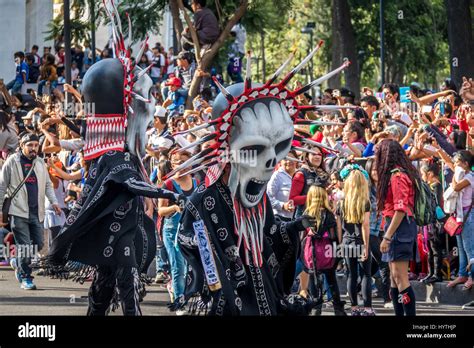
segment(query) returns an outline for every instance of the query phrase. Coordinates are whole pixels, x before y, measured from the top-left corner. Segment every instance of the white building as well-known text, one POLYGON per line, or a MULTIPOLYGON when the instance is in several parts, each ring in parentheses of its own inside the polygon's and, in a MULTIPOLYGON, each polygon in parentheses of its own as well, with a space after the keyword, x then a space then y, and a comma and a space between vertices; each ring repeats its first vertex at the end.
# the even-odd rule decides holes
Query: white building
POLYGON ((44 40, 45 35, 43 32, 47 30, 47 25, 53 17, 53 0, 0 0, 0 78, 4 78, 5 84, 15 77, 15 65, 13 55, 16 51, 29 51, 34 44, 39 45, 41 54, 43 46, 52 46, 52 42, 44 40))
MULTIPOLYGON (((60 12, 63 0, 0 0, 0 77, 7 83, 15 77, 15 67, 13 55, 15 51, 24 51, 29 52, 34 43, 39 46, 39 54, 41 55, 45 46, 53 46, 52 40, 45 41, 46 32, 48 23, 60 12)), ((160 42, 167 50, 172 44, 172 29, 173 25, 171 13, 166 9, 161 26, 159 35, 151 35, 149 40, 150 46, 154 46, 156 42, 160 42)), ((107 43, 110 33, 110 29, 105 26, 97 27, 96 34, 96 47, 102 49, 107 43)), ((137 52, 138 48, 134 46, 133 51, 137 52)))

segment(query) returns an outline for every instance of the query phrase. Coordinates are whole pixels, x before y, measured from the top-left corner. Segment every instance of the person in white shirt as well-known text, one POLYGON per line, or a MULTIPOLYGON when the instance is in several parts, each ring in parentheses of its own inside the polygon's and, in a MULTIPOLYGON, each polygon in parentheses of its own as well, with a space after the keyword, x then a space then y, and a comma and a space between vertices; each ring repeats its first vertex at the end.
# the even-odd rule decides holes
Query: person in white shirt
POLYGON ((71 79, 72 81, 76 81, 78 79, 80 72, 79 70, 76 62, 72 62, 71 67, 71 79))
MULTIPOLYGON (((273 174, 267 186, 267 193, 273 209, 274 214, 284 221, 289 221, 292 219, 294 212, 294 202, 289 198, 292 182, 292 178, 297 169, 296 162, 284 158, 280 163, 280 167, 273 174)), ((295 152, 291 151, 287 156, 296 159, 297 157, 295 152)))
POLYGON ((153 68, 152 66, 150 76, 154 84, 161 81, 162 77, 162 73, 165 66, 165 60, 164 55, 160 53, 159 49, 156 47, 154 48, 153 49, 153 55, 150 61, 150 62, 154 63, 153 68))

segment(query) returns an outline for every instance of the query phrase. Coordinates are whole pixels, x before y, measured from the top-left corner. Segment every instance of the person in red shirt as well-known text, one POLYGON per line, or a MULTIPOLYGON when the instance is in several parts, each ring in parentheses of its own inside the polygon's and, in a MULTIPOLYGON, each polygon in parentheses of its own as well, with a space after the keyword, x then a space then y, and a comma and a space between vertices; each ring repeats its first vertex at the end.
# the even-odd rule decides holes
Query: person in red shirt
POLYGON ((309 189, 314 183, 324 187, 328 187, 329 176, 324 167, 324 154, 323 150, 317 147, 311 147, 311 150, 316 153, 305 153, 304 163, 300 169, 293 176, 289 199, 294 201, 295 209, 295 217, 298 217, 302 215, 306 207, 306 196, 309 189))
POLYGON ((384 261, 389 262, 391 278, 391 296, 396 316, 416 316, 416 304, 415 295, 408 278, 408 271, 409 261, 414 258, 415 247, 417 232, 417 226, 413 216, 415 197, 415 186, 416 180, 420 180, 418 173, 408 158, 400 144, 395 140, 387 139, 377 144, 375 154, 378 178, 377 187, 377 211, 382 214, 385 221, 385 234, 380 247, 384 261))
MULTIPOLYGON (((304 153, 304 163, 300 169, 295 173, 293 177, 289 196, 289 200, 292 200, 295 208, 294 218, 302 216, 307 207, 306 206, 307 194, 311 186, 315 185, 323 187, 327 187, 329 183, 329 174, 325 171, 324 164, 324 154, 323 150, 317 147, 311 147, 311 150, 316 153, 304 153)), ((300 278, 301 284, 308 284, 310 274, 301 269, 300 278)), ((298 261, 297 269, 301 266, 301 261, 298 261)), ((296 277, 298 277, 299 272, 297 270, 296 277)))

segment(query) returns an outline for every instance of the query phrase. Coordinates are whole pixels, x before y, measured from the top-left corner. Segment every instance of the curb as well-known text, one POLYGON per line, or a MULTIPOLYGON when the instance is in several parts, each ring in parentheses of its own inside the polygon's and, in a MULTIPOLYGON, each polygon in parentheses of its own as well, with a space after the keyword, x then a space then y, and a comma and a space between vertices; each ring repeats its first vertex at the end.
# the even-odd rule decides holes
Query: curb
MULTIPOLYGON (((445 305, 450 305, 461 306, 471 301, 474 301, 474 287, 469 290, 463 290, 463 285, 458 285, 454 288, 447 288, 448 281, 444 281, 439 283, 429 284, 425 284, 419 281, 410 281, 411 285, 415 293, 416 299, 417 301, 421 301, 429 303, 437 303, 445 305)), ((341 294, 347 294, 347 287, 346 276, 342 277, 337 277, 339 287, 341 294)), ((380 278, 376 278, 375 284, 379 294, 381 293, 380 278)))

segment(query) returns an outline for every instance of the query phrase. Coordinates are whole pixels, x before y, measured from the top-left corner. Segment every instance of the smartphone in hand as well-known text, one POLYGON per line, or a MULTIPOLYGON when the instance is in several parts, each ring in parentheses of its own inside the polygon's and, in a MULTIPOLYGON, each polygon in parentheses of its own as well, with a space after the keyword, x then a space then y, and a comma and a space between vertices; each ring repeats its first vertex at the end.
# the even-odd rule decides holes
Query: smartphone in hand
POLYGON ((411 101, 410 98, 409 94, 410 90, 410 87, 400 87, 400 91, 399 89, 400 95, 400 103, 408 103, 411 101))
POLYGON ((423 114, 424 113, 431 113, 432 111, 432 106, 430 105, 424 105, 421 110, 423 114))

